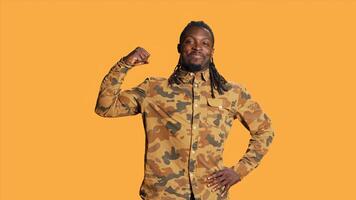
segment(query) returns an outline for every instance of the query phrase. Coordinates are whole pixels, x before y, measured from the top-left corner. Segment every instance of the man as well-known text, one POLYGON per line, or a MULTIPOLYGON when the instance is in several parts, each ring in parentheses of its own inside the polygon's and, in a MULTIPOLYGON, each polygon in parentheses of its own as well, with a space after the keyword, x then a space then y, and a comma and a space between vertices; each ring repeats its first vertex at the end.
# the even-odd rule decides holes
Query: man
POLYGON ((213 61, 214 45, 214 35, 209 26, 202 21, 192 21, 185 28, 181 34, 177 48, 180 55, 178 64, 169 78, 155 77, 148 77, 136 87, 126 90, 120 88, 125 76, 129 70, 139 65, 147 64, 150 54, 140 46, 116 63, 102 81, 95 110, 97 114, 103 117, 121 117, 141 113, 146 136, 145 163, 145 174, 140 190, 141 199, 156 200, 183 200, 195 199, 206 200, 229 199, 228 192, 231 186, 242 180, 247 174, 257 167, 262 157, 266 154, 274 136, 270 118, 264 113, 258 103, 252 99, 246 88, 239 84, 226 81, 218 72, 213 61), (224 143, 227 138, 234 119, 238 119, 249 131, 251 135, 248 148, 243 157, 234 166, 228 167, 223 166, 223 157, 224 143))

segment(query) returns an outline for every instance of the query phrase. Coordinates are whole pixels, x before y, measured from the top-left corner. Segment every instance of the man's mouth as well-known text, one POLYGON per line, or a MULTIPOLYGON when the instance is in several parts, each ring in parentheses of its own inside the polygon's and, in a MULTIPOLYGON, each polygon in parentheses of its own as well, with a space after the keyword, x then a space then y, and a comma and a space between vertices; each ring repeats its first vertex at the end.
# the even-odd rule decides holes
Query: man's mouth
POLYGON ((189 56, 194 57, 200 57, 198 58, 203 57, 201 53, 194 52, 194 53, 189 54, 189 56))

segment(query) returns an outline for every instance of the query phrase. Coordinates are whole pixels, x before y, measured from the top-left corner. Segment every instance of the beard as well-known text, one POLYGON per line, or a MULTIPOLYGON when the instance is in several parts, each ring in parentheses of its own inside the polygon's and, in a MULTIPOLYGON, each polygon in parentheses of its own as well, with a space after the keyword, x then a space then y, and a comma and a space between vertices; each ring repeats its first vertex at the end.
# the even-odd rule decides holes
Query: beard
POLYGON ((202 70, 202 65, 200 64, 187 64, 183 62, 181 64, 183 69, 185 69, 185 70, 190 72, 194 72, 202 70))

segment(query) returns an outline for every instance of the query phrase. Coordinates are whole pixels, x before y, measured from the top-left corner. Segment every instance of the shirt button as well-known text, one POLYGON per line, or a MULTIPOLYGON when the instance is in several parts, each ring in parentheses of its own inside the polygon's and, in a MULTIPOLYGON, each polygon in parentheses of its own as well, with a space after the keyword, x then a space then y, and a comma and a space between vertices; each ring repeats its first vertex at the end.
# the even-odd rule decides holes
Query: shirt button
POLYGON ((221 110, 222 106, 221 105, 218 106, 221 110))
POLYGON ((196 126, 193 126, 193 129, 196 129, 196 126))
POLYGON ((198 107, 198 104, 194 104, 195 107, 198 107))
POLYGON ((195 74, 192 72, 188 73, 192 76, 195 74))
POLYGON ((195 82, 194 87, 198 87, 198 83, 197 85, 195 82))
POLYGON ((196 151, 192 150, 192 154, 195 154, 195 152, 196 151))

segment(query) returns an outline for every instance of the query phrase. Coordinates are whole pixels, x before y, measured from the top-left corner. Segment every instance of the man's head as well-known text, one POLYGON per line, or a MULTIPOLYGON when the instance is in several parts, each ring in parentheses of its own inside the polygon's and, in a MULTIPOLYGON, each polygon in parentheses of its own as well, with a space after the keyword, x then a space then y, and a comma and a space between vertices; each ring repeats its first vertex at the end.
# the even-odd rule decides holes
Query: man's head
POLYGON ((174 83, 179 84, 180 82, 177 77, 176 72, 181 68, 185 69, 184 70, 193 72, 198 71, 209 68, 211 91, 212 97, 215 99, 214 90, 215 88, 219 94, 223 94, 223 91, 228 91, 230 88, 227 83, 223 76, 219 74, 217 70, 213 61, 214 45, 214 37, 213 33, 211 29, 207 24, 202 21, 191 21, 183 30, 180 36, 180 41, 177 47, 179 54, 180 54, 179 61, 172 75, 169 79, 169 85, 174 83))
POLYGON ((177 45, 177 49, 180 54, 180 63, 185 70, 192 71, 197 71, 208 68, 211 62, 212 57, 214 52, 214 36, 212 31, 210 27, 202 21, 192 21, 185 27, 180 36, 179 44, 177 45))

